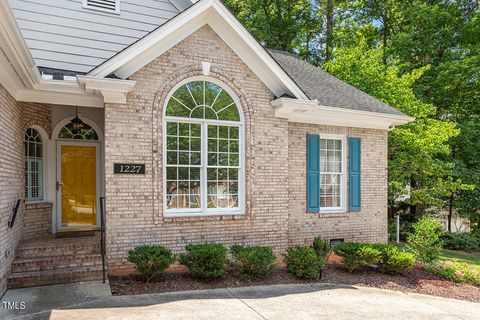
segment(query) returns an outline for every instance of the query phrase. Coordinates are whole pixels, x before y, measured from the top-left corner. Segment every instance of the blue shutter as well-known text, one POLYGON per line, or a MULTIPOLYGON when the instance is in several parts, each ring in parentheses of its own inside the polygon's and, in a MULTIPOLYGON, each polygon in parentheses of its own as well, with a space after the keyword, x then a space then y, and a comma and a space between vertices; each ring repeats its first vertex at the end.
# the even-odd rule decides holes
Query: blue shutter
POLYGON ((307 134, 307 144, 306 148, 307 152, 307 166, 307 181, 306 185, 307 189, 306 202, 307 202, 306 209, 307 212, 319 212, 320 208, 320 171, 319 173, 320 165, 320 156, 319 152, 320 144, 320 139, 319 135, 311 134, 307 134))
POLYGON ((361 211, 361 138, 349 138, 349 203, 350 211, 361 211))

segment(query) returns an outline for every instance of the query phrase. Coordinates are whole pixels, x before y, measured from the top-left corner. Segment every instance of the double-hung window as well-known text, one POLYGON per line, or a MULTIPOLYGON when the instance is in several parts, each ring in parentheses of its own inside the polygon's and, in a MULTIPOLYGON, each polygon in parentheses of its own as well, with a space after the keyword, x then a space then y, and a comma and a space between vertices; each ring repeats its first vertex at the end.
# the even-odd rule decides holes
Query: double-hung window
POLYGON ((236 214, 241 213, 243 200, 243 152, 242 147, 243 125, 241 121, 241 115, 236 102, 228 92, 217 84, 206 81, 194 81, 182 85, 174 92, 167 104, 164 120, 164 183, 165 215, 195 215, 236 214))
POLYGON ((38 130, 29 127, 25 133, 24 143, 25 155, 25 200, 28 202, 43 201, 43 145, 41 136, 38 130))
POLYGON ((345 207, 345 172, 344 142, 343 138, 323 138, 320 135, 320 211, 330 211, 343 210, 345 207))

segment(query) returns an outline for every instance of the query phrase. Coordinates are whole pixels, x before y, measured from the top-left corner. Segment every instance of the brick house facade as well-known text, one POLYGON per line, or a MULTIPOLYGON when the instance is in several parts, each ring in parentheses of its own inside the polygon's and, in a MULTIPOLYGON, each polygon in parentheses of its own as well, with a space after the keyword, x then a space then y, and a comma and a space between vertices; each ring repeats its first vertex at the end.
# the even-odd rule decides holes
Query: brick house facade
POLYGON ((284 119, 276 118, 270 104, 274 95, 210 27, 205 26, 147 65, 129 78, 138 82, 136 88, 128 94, 126 106, 107 104, 105 108, 105 176, 108 262, 111 269, 130 267, 125 263, 128 250, 143 244, 164 244, 178 252, 182 251, 185 244, 199 242, 218 242, 230 245, 235 243, 268 245, 281 252, 291 245, 311 242, 316 234, 328 238, 342 238, 352 240, 386 242, 387 131, 327 126, 320 126, 289 123, 284 119), (176 218, 165 217, 163 213, 162 152, 162 117, 167 95, 177 83, 185 79, 202 75, 201 64, 205 59, 212 63, 210 76, 220 80, 235 91, 240 99, 245 116, 246 184, 246 200, 245 213, 237 216, 182 217, 176 218), (362 171, 364 175, 363 184, 362 211, 353 213, 305 213, 306 133, 325 133, 362 137, 362 171), (146 163, 146 175, 139 177, 113 175, 113 163, 122 162, 146 163), (211 54, 209 48, 214 48, 215 55, 211 54))
MULTIPOLYGON (((0 66, 8 72, 0 73, 0 178, 0 295, 5 291, 8 282, 19 287, 23 276, 31 285, 88 279, 67 276, 99 271, 98 243, 94 239, 84 245, 71 240, 54 239, 78 232, 100 230, 101 205, 105 204, 105 242, 108 273, 125 272, 133 267, 126 261, 127 252, 138 245, 151 244, 162 245, 180 253, 187 243, 216 242, 226 244, 270 245, 279 254, 292 245, 310 243, 317 234, 325 239, 383 242, 387 241, 387 133, 391 127, 412 121, 405 115, 288 53, 264 49, 217 0, 202 0, 181 9, 178 15, 118 52, 81 70, 82 64, 60 60, 68 53, 52 56, 51 65, 30 53, 23 36, 22 23, 17 26, 9 4, 0 4, 0 22, 11 35, 0 38, 0 43, 11 63, 7 64, 0 56, 0 66), (201 163, 188 165, 187 194, 181 194, 179 177, 172 183, 167 171, 170 167, 167 122, 176 121, 166 110, 182 88, 187 88, 194 102, 189 119, 180 119, 190 127, 188 157, 199 154, 201 163), (209 108, 213 106, 223 91, 225 101, 234 101, 217 112, 217 119, 207 118, 206 85, 219 91, 209 108), (228 165, 210 165, 210 127, 228 130, 227 138, 217 135, 216 157, 228 156, 228 165), (42 146, 41 152, 32 158, 25 150, 31 147, 25 140, 25 132, 34 129, 42 146), (113 167, 124 164, 144 164, 145 174, 121 174, 113 167), (203 104, 197 104, 188 84, 203 83, 203 104), (13 229, 6 226, 17 198, 22 200, 13 229), (233 105, 238 115, 236 120, 218 118, 218 114, 233 105), (201 106, 204 117, 192 117, 193 109, 201 106), (221 140, 228 140, 228 151, 220 151, 221 140), (42 190, 32 202, 30 188, 42 190), (191 149, 195 139, 202 141, 200 150, 191 149), (204 131, 197 137, 190 132, 196 126, 204 131), (218 172, 212 188, 209 172, 218 172), (29 61, 36 69, 22 67, 22 61, 29 61), (81 122, 80 130, 74 128, 75 118, 81 122), (32 174, 30 161, 39 164, 32 174), (196 169, 201 173, 198 179, 191 178, 196 169), (220 169, 228 173, 228 178, 221 178, 220 169), (29 265, 36 273, 24 271, 29 265), (55 278, 52 269, 63 275, 55 278), (180 199, 188 204, 179 208, 180 199), (310 144, 309 136, 319 143, 310 144), (350 145, 353 137, 358 145, 350 145), (65 268, 66 260, 73 266, 65 268)), ((177 145, 177 176, 180 171, 180 149, 177 145)), ((178 145, 184 137, 178 132, 178 145)), ((86 15, 98 14, 89 10, 86 15)))

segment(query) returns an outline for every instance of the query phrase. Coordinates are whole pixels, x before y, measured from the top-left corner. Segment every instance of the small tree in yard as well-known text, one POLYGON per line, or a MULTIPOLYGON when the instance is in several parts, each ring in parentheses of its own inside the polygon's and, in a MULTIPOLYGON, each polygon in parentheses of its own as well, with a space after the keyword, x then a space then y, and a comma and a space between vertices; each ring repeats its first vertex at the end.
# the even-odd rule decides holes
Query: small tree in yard
POLYGON ((416 259, 420 262, 422 266, 438 258, 444 242, 440 239, 443 233, 441 222, 423 216, 418 222, 413 225, 413 232, 407 236, 407 249, 415 255, 416 259))

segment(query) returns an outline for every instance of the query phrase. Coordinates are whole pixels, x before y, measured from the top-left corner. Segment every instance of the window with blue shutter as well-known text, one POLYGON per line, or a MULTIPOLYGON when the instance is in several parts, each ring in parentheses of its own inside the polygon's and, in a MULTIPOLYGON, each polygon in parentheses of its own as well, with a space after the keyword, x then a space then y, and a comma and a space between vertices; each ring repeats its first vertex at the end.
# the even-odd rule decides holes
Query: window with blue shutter
POLYGON ((306 210, 308 212, 319 212, 320 208, 320 196, 319 198, 320 190, 320 155, 319 151, 320 145, 320 138, 318 134, 307 134, 307 147, 306 145, 307 154, 306 164, 307 170, 306 174, 307 176, 307 183, 306 190, 307 188, 306 203, 307 201, 306 210))
POLYGON ((349 138, 349 203, 350 211, 361 211, 361 138, 349 138))

